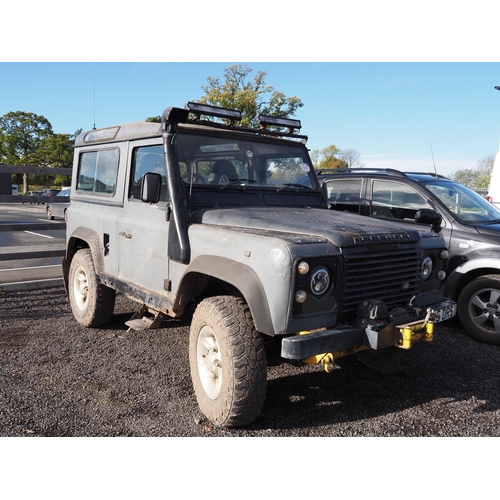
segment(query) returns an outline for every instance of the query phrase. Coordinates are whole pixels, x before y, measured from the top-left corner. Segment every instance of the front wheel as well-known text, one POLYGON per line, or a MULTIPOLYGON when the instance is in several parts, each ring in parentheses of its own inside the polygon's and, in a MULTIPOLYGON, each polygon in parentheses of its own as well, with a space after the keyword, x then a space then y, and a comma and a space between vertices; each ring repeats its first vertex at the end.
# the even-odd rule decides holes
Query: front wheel
POLYGON ((190 332, 189 355, 192 380, 199 407, 204 415, 215 425, 226 427, 237 427, 251 422, 257 418, 261 411, 265 398, 267 378, 266 355, 262 335, 256 330, 247 304, 240 298, 229 296, 219 296, 206 299, 199 304, 193 316, 190 332))
POLYGON ((458 316, 463 326, 471 336, 477 340, 490 344, 496 345, 500 345, 500 275, 489 275, 477 278, 464 287, 458 299, 458 316))
POLYGON ((105 286, 100 283, 95 271, 92 255, 90 249, 82 249, 75 254, 71 262, 69 274, 68 288, 70 303, 74 317, 82 325, 88 327, 94 327, 101 326, 109 322, 113 314, 116 294, 114 290, 105 286))
POLYGON ((55 217, 53 216, 49 207, 47 207, 46 211, 48 220, 54 220, 55 217))

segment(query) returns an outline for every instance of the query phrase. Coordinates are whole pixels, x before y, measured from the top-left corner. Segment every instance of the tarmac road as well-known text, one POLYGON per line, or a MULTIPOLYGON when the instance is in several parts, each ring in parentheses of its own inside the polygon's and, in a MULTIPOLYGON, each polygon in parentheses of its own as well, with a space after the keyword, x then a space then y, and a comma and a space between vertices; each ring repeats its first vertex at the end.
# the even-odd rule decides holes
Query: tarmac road
POLYGON ((197 406, 190 379, 187 348, 189 320, 165 320, 160 329, 128 333, 125 323, 137 308, 136 304, 118 295, 114 319, 103 329, 86 329, 78 325, 71 314, 68 300, 62 287, 44 290, 8 292, 0 296, 0 436, 227 436, 244 437, 341 436, 345 437, 462 436, 500 436, 500 386, 499 381, 500 347, 480 343, 470 338, 455 320, 437 325, 434 342, 415 346, 422 351, 416 366, 399 375, 380 375, 363 366, 352 356, 342 360, 342 367, 328 374, 319 366, 296 367, 286 364, 268 368, 267 398, 261 415, 254 423, 238 429, 218 429, 204 419, 197 406))
POLYGON ((65 246, 65 223, 63 219, 58 219, 51 221, 47 220, 46 213, 46 205, 10 203, 12 204, 0 204, 0 291, 21 290, 25 289, 52 286, 60 286, 62 282, 61 257, 44 257, 11 260, 13 253, 23 253, 39 251, 53 251, 58 250, 63 251, 65 246), (3 224, 50 224, 54 229, 49 230, 33 228, 25 231, 1 231, 3 224))

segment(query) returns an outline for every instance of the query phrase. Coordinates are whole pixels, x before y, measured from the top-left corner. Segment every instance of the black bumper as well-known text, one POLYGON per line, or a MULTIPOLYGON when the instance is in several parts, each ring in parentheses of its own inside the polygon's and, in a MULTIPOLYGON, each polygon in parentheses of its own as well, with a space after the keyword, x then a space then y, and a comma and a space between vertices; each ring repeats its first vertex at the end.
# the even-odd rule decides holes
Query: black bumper
MULTIPOLYGON (((452 301, 444 301, 430 306, 427 310, 407 308, 404 315, 399 317, 393 316, 383 307, 379 306, 384 304, 374 300, 375 307, 369 309, 370 315, 364 315, 371 318, 368 323, 361 320, 357 326, 345 325, 334 328, 311 332, 304 332, 298 335, 287 337, 282 340, 281 355, 284 359, 301 360, 324 353, 329 353, 352 349, 363 345, 376 350, 386 348, 397 344, 401 340, 401 329, 406 328, 419 331, 426 328, 426 324, 433 324, 453 317, 456 313, 456 304, 452 301), (382 311, 381 316, 376 315, 377 311, 382 311), (375 325, 375 330, 370 326, 375 325)), ((419 341, 423 335, 415 335, 414 340, 419 341)), ((364 313, 361 306, 358 312, 364 313)))
POLYGON ((337 328, 328 330, 324 330, 308 334, 284 338, 282 341, 281 356, 286 359, 301 360, 322 353, 339 351, 352 348, 363 344, 366 336, 364 327, 344 326, 337 328))

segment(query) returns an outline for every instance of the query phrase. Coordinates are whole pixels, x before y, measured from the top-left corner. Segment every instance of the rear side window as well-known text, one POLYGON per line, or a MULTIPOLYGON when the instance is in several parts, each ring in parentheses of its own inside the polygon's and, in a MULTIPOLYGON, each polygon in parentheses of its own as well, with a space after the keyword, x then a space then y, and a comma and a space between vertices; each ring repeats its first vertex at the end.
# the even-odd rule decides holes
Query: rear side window
POLYGON ((348 179, 344 180, 336 180, 332 181, 328 180, 325 184, 327 192, 328 203, 330 208, 336 210, 347 211, 355 213, 359 213, 361 194, 361 179, 348 179))
POLYGON ((107 149, 109 150, 90 151, 81 153, 79 160, 77 188, 78 192, 90 193, 105 196, 114 196, 116 189, 116 182, 118 170, 119 157, 119 153, 118 149, 107 149))

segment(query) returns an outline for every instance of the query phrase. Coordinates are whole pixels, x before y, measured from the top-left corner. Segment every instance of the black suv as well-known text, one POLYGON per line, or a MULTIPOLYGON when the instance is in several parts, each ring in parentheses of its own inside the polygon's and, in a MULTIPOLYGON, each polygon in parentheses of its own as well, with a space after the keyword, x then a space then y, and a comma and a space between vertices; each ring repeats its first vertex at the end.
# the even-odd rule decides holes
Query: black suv
POLYGON ((389 220, 403 226, 433 231, 442 235, 450 253, 445 295, 458 302, 458 315, 462 324, 472 337, 487 343, 500 345, 500 210, 472 190, 443 176, 429 173, 406 173, 392 169, 352 169, 348 170, 318 170, 318 178, 324 190, 330 209, 357 213, 366 216, 389 220))

